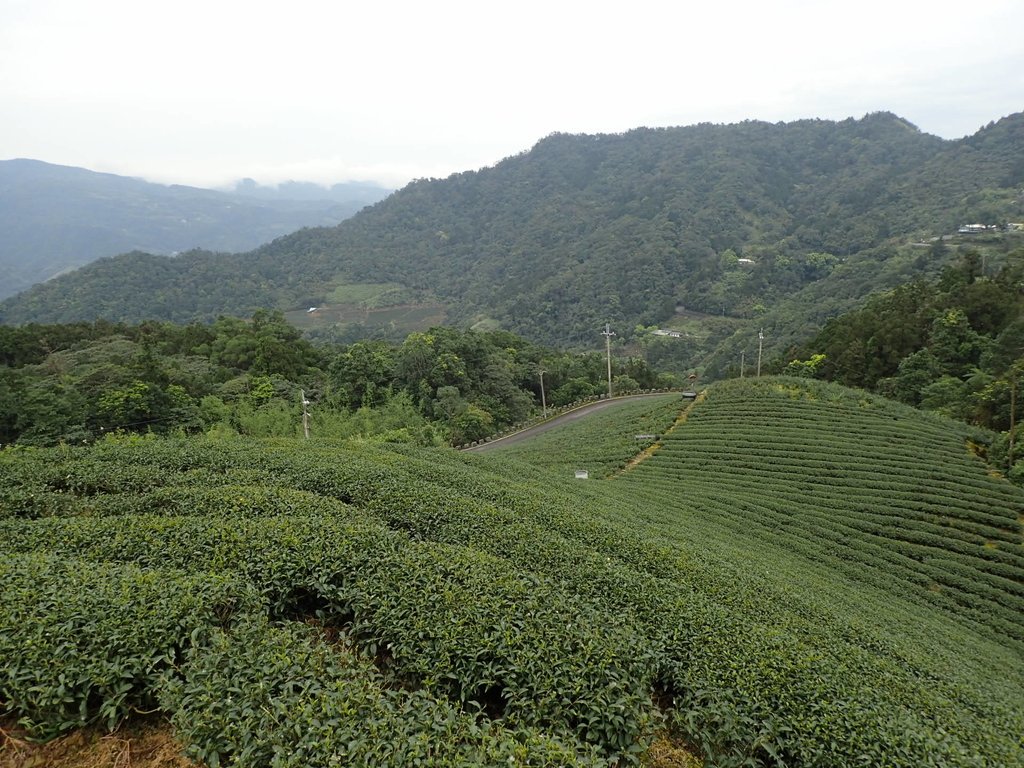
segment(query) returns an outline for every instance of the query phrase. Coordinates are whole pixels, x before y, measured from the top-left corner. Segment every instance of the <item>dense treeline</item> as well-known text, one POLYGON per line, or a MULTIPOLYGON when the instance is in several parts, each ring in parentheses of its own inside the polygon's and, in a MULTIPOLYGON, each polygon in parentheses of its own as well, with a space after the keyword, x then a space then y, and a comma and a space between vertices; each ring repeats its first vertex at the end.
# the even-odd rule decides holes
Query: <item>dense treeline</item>
MULTIPOLYGON (((257 311, 250 321, 223 317, 210 325, 147 322, 136 326, 110 323, 0 327, 0 443, 44 444, 91 441, 109 432, 208 432, 265 436, 301 434, 302 392, 307 396, 314 434, 337 437, 359 435, 427 444, 450 440, 457 443, 478 439, 531 415, 541 406, 540 371, 543 367, 547 404, 559 405, 605 391, 606 362, 600 353, 581 355, 547 350, 506 332, 478 332, 439 328, 411 335, 399 345, 370 340, 346 345, 312 345, 277 312, 257 311)), ((616 387, 625 390, 671 383, 638 359, 616 361, 616 387)))
MULTIPOLYGON (((993 231, 984 235, 939 235, 901 244, 891 243, 843 259, 825 278, 806 285, 760 315, 756 323, 732 321, 734 333, 716 344, 705 359, 705 372, 713 379, 738 376, 741 352, 745 350, 748 362, 752 351, 756 355, 758 330, 764 328, 764 349, 767 357, 775 357, 803 344, 819 332, 830 319, 861 309, 870 297, 916 281, 938 280, 945 268, 956 263, 967 253, 979 253, 987 274, 994 275, 1004 266, 1013 262, 1012 254, 1024 244, 1024 231, 993 231)), ((665 367, 664 363, 652 359, 652 363, 665 367)))
POLYGON ((1024 115, 1011 116, 957 143, 926 135, 895 115, 881 113, 839 122, 808 120, 785 124, 755 122, 662 129, 639 129, 616 135, 551 135, 527 152, 482 170, 415 182, 335 228, 305 229, 241 256, 196 252, 171 260, 136 254, 101 262, 37 288, 0 305, 3 322, 65 322, 103 317, 132 323, 151 316, 182 323, 227 314, 246 316, 259 307, 298 308, 323 304, 337 284, 395 283, 414 299, 442 302, 451 323, 466 326, 486 321, 540 342, 564 346, 591 342, 593 329, 611 321, 622 333, 668 320, 678 309, 754 322, 787 297, 809 286, 830 283, 834 273, 844 271, 842 289, 856 299, 888 283, 880 279, 893 252, 883 246, 893 239, 950 232, 966 220, 993 223, 1020 220, 1018 186, 1024 178, 1018 159, 1024 146, 1024 115))
MULTIPOLYGON (((788 364, 786 372, 831 380, 883 394, 903 402, 1005 433, 1020 416, 1013 411, 1024 369, 1024 250, 1015 251, 995 276, 984 276, 982 256, 974 250, 965 252, 959 264, 946 269, 936 281, 917 280, 871 299, 863 309, 845 314, 828 322, 820 333, 797 352, 800 358, 788 364)), ((1007 462, 1008 438, 994 444, 994 461, 1007 462)))

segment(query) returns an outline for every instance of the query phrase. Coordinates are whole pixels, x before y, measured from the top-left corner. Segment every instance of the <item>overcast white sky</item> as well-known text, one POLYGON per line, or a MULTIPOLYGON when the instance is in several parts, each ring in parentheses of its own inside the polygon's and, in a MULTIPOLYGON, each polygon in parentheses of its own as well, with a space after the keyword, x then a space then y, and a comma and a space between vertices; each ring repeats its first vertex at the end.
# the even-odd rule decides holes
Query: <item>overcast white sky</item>
POLYGON ((880 110, 893 111, 929 133, 957 139, 996 119, 1024 109, 1024 2, 1020 0, 768 0, 565 2, 322 0, 0 0, 0 159, 23 157, 170 182, 214 187, 248 175, 266 184, 293 178, 314 181, 375 180, 389 186, 485 166, 527 149, 550 132, 618 132, 638 127, 815 117, 841 119, 880 110))

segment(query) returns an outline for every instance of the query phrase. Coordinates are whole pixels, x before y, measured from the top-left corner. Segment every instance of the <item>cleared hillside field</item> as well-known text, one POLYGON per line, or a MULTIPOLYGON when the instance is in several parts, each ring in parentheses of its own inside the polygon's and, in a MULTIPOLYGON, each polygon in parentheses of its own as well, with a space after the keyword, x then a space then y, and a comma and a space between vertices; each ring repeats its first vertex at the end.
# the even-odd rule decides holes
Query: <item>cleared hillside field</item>
POLYGON ((211 765, 620 765, 639 763, 654 734, 667 730, 702 754, 707 766, 1011 766, 1024 764, 1024 663, 1020 638, 1020 491, 987 474, 983 464, 967 452, 962 429, 848 390, 779 379, 713 386, 647 460, 612 479, 582 483, 520 460, 364 443, 136 440, 104 442, 88 449, 8 450, 0 454, 0 705, 44 737, 95 720, 113 723, 135 709, 162 708, 192 757, 211 765), (904 508, 952 522, 920 541, 905 535, 904 508), (784 460, 801 419, 831 447, 807 442, 806 461, 784 460), (862 501, 870 524, 858 522, 855 498, 862 501), (760 483, 743 483, 750 466, 756 464, 760 483))
POLYGON ((506 459, 517 459, 554 472, 558 475, 572 477, 575 469, 587 469, 591 478, 603 478, 623 469, 638 454, 651 447, 659 436, 670 428, 680 413, 690 402, 676 393, 619 402, 611 401, 605 413, 583 415, 580 419, 522 441, 506 444, 500 441, 487 445, 488 452, 506 459))

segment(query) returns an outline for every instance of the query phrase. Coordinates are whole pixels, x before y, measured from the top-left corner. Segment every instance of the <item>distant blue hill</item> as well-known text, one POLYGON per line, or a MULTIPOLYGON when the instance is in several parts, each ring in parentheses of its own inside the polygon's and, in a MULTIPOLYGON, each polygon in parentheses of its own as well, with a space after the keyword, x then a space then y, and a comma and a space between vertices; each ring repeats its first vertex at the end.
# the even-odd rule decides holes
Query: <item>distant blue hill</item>
POLYGON ((327 188, 304 182, 291 182, 275 187, 263 187, 250 180, 240 183, 235 193, 177 185, 167 186, 137 179, 27 159, 0 160, 0 299, 100 258, 137 250, 166 255, 195 248, 230 252, 247 251, 280 236, 308 226, 332 226, 389 195, 391 191, 362 181, 327 188))

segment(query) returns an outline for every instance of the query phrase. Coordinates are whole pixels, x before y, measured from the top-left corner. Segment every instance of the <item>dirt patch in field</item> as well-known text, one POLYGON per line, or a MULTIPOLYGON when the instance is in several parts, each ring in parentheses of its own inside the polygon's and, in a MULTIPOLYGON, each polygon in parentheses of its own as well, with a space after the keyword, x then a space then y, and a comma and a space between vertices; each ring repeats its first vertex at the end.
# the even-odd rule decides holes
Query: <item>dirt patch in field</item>
POLYGON ((661 734, 654 742, 648 750, 642 761, 642 765, 646 768, 702 768, 703 763, 684 743, 665 734, 661 734))
MULTIPOLYGON (((174 739, 170 724, 161 716, 134 718, 111 733, 99 728, 82 729, 44 744, 38 744, 27 741, 24 733, 10 721, 0 721, 0 768, 203 768, 200 764, 190 761, 182 755, 182 745, 174 739)), ((663 733, 654 742, 643 757, 642 764, 645 768, 702 768, 703 763, 686 744, 663 733)))
POLYGON ((111 733, 99 728, 82 729, 43 744, 31 743, 25 739, 25 734, 10 721, 0 722, 0 768, 199 768, 198 764, 186 759, 182 754, 182 746, 174 738, 170 724, 162 717, 135 718, 111 733))

